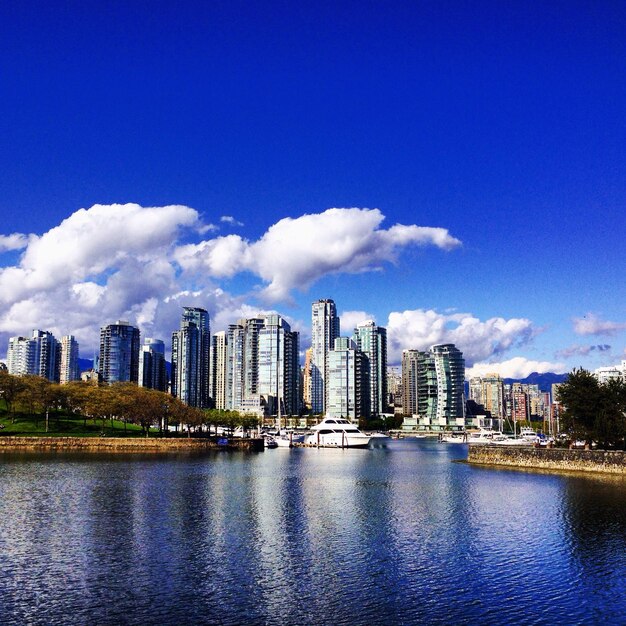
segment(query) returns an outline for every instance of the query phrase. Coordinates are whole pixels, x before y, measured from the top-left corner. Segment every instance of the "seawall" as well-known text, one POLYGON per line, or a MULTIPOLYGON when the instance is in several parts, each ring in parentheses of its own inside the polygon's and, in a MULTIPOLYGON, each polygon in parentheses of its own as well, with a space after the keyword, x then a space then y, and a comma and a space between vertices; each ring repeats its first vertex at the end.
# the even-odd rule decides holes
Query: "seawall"
POLYGON ((472 464, 481 465, 562 471, 589 472, 596 472, 626 475, 626 452, 620 451, 585 450, 577 449, 573 450, 557 448, 552 449, 524 447, 505 447, 484 445, 469 445, 468 462, 472 464))
POLYGON ((72 451, 81 452, 116 453, 165 453, 200 452, 220 449, 250 451, 262 451, 264 447, 263 440, 258 438, 143 438, 129 437, 125 438, 105 437, 17 437, 7 436, 0 438, 0 452, 24 452, 39 451, 62 452, 72 451))

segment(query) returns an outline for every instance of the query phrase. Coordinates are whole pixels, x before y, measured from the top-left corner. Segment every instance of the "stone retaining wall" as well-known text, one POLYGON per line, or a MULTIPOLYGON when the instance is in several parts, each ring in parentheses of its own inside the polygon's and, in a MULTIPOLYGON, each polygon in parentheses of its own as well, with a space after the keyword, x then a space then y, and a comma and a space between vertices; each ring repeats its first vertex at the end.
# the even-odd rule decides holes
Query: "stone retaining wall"
POLYGON ((537 469, 584 472, 599 472, 626 475, 626 452, 620 451, 584 450, 577 449, 573 450, 557 448, 548 449, 542 448, 510 447, 469 445, 468 462, 473 464, 514 467, 526 469, 537 469))
POLYGON ((220 445, 216 438, 138 438, 130 437, 126 438, 104 437, 25 437, 3 436, 0 440, 0 452, 33 451, 44 451, 63 452, 67 451, 88 452, 135 453, 201 452, 208 450, 224 449, 250 451, 262 451, 264 447, 263 440, 255 438, 228 438, 228 445, 220 445))

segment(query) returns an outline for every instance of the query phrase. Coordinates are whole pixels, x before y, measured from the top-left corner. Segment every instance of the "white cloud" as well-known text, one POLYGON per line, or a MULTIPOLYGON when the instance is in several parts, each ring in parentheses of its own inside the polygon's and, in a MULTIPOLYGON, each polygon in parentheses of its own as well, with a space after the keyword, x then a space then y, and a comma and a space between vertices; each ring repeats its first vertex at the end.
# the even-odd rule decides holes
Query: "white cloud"
POLYGON ((497 363, 477 363, 472 367, 466 369, 466 379, 478 376, 483 376, 490 373, 497 373, 503 378, 524 378, 534 372, 543 373, 547 372, 564 373, 568 370, 563 363, 531 360, 523 357, 515 357, 508 360, 497 363))
POLYGON ((574 318, 573 323, 575 332, 580 335, 601 335, 612 336, 626 329, 626 323, 620 323, 611 321, 603 320, 597 315, 591 312, 580 318, 574 318))
POLYGON ((408 246, 434 246, 444 250, 450 250, 462 244, 443 228, 397 225, 385 230, 379 228, 384 218, 379 209, 335 208, 316 214, 307 214, 297 218, 285 218, 270 227, 259 240, 252 242, 235 235, 220 237, 197 244, 182 246, 175 252, 175 259, 184 270, 192 272, 203 271, 214 277, 228 277, 246 271, 258 276, 265 285, 260 295, 271 302, 288 300, 293 289, 306 290, 321 277, 329 274, 346 273, 351 274, 382 269, 385 263, 394 263, 401 249, 408 246))
POLYGON ((388 360, 390 364, 401 362, 401 353, 403 349, 414 349, 427 350, 432 344, 445 343, 453 343, 461 350, 468 365, 500 354, 514 347, 527 344, 538 332, 530 320, 523 318, 504 319, 500 317, 492 318, 482 321, 468 313, 440 313, 434 310, 417 309, 391 313, 387 324, 388 340, 388 360))
POLYGON ((241 222, 237 220, 232 216, 231 216, 223 215, 225 216, 221 216, 220 221, 223 223, 229 224, 231 226, 243 226, 245 225, 241 222))
MULTIPOLYGON (((305 289, 326 274, 363 272, 382 268, 385 263, 394 262, 404 247, 430 245, 448 250, 461 244, 444 229, 395 224, 387 230, 380 228, 384 217, 377 209, 330 209, 322 213, 284 219, 270 227, 260 239, 251 242, 235 234, 204 239, 197 244, 188 242, 215 228, 202 221, 197 211, 185 206, 143 207, 136 204, 97 205, 76 211, 57 226, 40 235, 1 235, 0 244, 5 249, 24 249, 17 264, 0 268, 0 337, 5 345, 9 334, 28 333, 34 328, 49 330, 58 336, 72 332, 89 354, 96 346, 100 326, 122 318, 141 325, 143 335, 167 339, 179 324, 181 305, 196 305, 206 307, 212 315, 212 328, 219 331, 240 317, 249 317, 264 311, 245 302, 251 295, 288 302, 292 289, 305 289), (215 281, 231 278, 240 273, 257 276, 260 290, 232 296, 215 281)), ((227 215, 224 223, 235 223, 227 215)))
POLYGON ((373 315, 363 311, 345 311, 340 314, 341 335, 346 336, 350 336, 357 325, 365 321, 375 319, 373 315))
POLYGON ((0 253, 6 251, 20 250, 26 247, 28 243, 28 236, 20 233, 14 233, 9 235, 0 235, 0 253))

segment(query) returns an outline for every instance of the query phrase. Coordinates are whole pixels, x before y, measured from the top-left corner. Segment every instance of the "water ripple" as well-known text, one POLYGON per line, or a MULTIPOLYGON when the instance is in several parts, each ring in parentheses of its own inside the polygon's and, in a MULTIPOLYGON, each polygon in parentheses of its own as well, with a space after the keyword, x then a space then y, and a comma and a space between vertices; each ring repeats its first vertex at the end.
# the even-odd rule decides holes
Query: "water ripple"
POLYGON ((626 492, 623 481, 481 469, 451 462, 464 456, 463 448, 416 440, 395 442, 378 450, 276 450, 255 455, 231 454, 173 458, 25 456, 0 459, 0 624, 374 624, 620 624, 626 608, 626 492))

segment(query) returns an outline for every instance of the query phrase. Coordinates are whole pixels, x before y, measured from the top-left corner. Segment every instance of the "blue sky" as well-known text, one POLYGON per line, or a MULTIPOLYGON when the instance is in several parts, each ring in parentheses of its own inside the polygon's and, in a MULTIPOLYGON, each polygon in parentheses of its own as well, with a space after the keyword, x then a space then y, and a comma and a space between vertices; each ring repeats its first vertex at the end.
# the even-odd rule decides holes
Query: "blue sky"
POLYGON ((403 349, 452 340, 465 352, 468 362, 511 374, 607 365, 626 357, 626 249, 626 5, 618 2, 476 3, 456 2, 262 3, 34 2, 0 6, 1 81, 0 124, 0 356, 4 356, 8 337, 40 328, 78 335, 84 357, 92 354, 100 325, 123 317, 139 323, 145 334, 168 338, 183 304, 206 305, 217 331, 240 316, 273 309, 284 314, 308 341, 312 300, 332 296, 345 320, 344 331, 365 316, 389 328, 392 362, 403 349))

